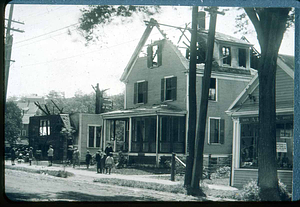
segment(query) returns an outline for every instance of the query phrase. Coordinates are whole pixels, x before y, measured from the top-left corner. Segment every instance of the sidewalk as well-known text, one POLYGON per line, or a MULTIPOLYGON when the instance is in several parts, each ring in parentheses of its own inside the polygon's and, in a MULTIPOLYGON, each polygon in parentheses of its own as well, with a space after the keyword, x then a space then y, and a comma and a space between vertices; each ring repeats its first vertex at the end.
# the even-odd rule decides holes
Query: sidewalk
MULTIPOLYGON (((87 170, 85 166, 78 167, 74 168, 71 166, 67 166, 66 168, 65 166, 65 171, 69 172, 74 174, 76 176, 68 178, 74 180, 79 179, 88 181, 93 182, 94 179, 108 178, 112 178, 138 181, 148 183, 154 183, 168 185, 176 185, 181 183, 179 181, 175 181, 160 179, 155 179, 156 175, 132 175, 114 174, 100 174, 96 173, 96 168, 95 170, 95 171, 87 170)), ((35 162, 31 167, 28 163, 23 163, 12 166, 10 161, 5 161, 5 165, 8 169, 17 168, 17 169, 24 168, 29 169, 40 170, 57 171, 64 170, 64 167, 60 164, 54 164, 53 166, 49 167, 47 166, 49 162, 45 161, 40 161, 37 166, 35 162)), ((219 190, 234 191, 239 189, 229 186, 219 185, 205 184, 208 188, 213 189, 219 190)), ((162 175, 157 175, 158 176, 170 176, 170 174, 164 174, 162 175)), ((91 168, 95 168, 94 166, 91 166, 91 168)))

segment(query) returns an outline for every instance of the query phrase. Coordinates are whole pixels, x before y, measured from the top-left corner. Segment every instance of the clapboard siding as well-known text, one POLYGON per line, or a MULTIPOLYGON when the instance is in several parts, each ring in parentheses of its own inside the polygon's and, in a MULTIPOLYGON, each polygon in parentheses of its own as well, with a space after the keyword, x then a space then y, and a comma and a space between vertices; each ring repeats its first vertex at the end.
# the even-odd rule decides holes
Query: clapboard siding
MULTIPOLYGON (((243 188, 243 185, 247 184, 248 182, 252 180, 256 180, 258 177, 258 171, 254 169, 235 169, 234 171, 234 175, 233 186, 239 188, 243 188)), ((285 171, 281 170, 279 171, 278 172, 278 179, 287 186, 287 190, 290 192, 292 192, 292 171, 285 171)))

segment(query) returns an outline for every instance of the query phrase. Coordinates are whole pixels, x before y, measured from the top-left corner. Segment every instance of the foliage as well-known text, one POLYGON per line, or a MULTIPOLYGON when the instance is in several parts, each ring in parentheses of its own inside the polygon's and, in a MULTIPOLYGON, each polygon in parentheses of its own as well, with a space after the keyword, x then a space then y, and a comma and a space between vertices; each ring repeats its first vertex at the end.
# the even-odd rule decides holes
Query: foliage
POLYGON ((224 178, 229 178, 230 176, 231 171, 230 173, 231 168, 228 166, 221 166, 223 167, 219 167, 216 171, 215 173, 212 173, 211 178, 215 179, 224 178))
POLYGON ((260 201, 259 192, 260 194, 260 189, 258 185, 257 184, 257 180, 251 180, 251 181, 244 185, 243 188, 243 189, 240 195, 241 200, 248 201, 260 201))
POLYGON ((15 102, 11 101, 7 102, 6 101, 5 110, 5 140, 9 142, 11 145, 15 143, 20 134, 22 123, 22 115, 21 110, 17 105, 15 102))
POLYGON ((124 6, 122 5, 118 6, 112 5, 92 5, 87 8, 81 9, 82 14, 79 20, 80 24, 78 28, 82 33, 87 42, 94 41, 94 31, 98 25, 103 25, 111 23, 117 18, 123 18, 122 21, 124 22, 126 18, 127 20, 135 14, 143 14, 145 18, 151 16, 160 11, 160 6, 136 6, 128 5, 124 6))

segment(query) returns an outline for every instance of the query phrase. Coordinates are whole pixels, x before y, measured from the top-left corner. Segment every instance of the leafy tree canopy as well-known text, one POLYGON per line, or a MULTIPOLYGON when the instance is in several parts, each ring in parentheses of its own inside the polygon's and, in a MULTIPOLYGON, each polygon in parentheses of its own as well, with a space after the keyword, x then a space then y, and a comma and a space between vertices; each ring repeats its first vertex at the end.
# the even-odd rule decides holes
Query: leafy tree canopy
POLYGON ((20 134, 21 127, 22 123, 22 115, 21 110, 17 105, 15 102, 11 101, 7 102, 6 101, 5 110, 5 140, 9 142, 11 145, 15 143, 20 134))
POLYGON ((79 20, 80 24, 78 28, 82 33, 87 42, 94 40, 94 30, 98 27, 96 26, 112 23, 114 19, 119 18, 126 17, 124 18, 129 19, 135 14, 142 14, 144 19, 155 14, 160 12, 160 7, 156 5, 154 6, 139 6, 127 5, 125 6, 121 5, 117 6, 113 5, 92 5, 87 8, 81 9, 82 14, 79 20))

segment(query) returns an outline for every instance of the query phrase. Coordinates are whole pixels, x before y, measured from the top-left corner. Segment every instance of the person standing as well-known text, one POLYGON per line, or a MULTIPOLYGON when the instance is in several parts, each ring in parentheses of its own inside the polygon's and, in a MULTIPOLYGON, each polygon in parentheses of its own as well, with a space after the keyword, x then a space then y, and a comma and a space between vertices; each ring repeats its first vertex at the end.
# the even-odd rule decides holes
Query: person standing
POLYGON ((53 145, 50 145, 48 151, 47 150, 48 156, 49 165, 47 166, 52 166, 54 151, 54 150, 52 146, 53 145))
POLYGON ((69 146, 67 152, 67 161, 68 165, 71 165, 72 163, 73 151, 73 147, 71 146, 69 146))
POLYGON ((89 151, 87 151, 86 157, 86 161, 87 169, 89 169, 90 162, 92 157, 89 151))
POLYGON ((12 148, 10 151, 11 157, 11 161, 12 165, 15 165, 16 153, 16 149, 17 148, 13 147, 12 148))
POLYGON ((76 148, 75 147, 73 154, 73 168, 75 168, 76 164, 80 167, 79 159, 80 155, 79 150, 76 148))
POLYGON ((99 149, 96 153, 95 159, 97 164, 97 173, 102 173, 101 166, 101 158, 100 151, 99 149))
POLYGON ((108 155, 105 161, 106 173, 111 174, 111 170, 114 164, 114 160, 112 156, 108 155))
POLYGON ((111 145, 112 144, 108 143, 106 148, 104 152, 105 152, 106 156, 112 156, 112 154, 113 150, 111 145))
POLYGON ((28 155, 29 153, 28 159, 29 157, 29 164, 31 167, 31 165, 33 158, 33 149, 31 146, 29 149, 28 155))
POLYGON ((105 168, 105 165, 106 155, 101 149, 100 151, 100 158, 101 156, 100 163, 100 172, 102 173, 106 173, 104 172, 105 168))

